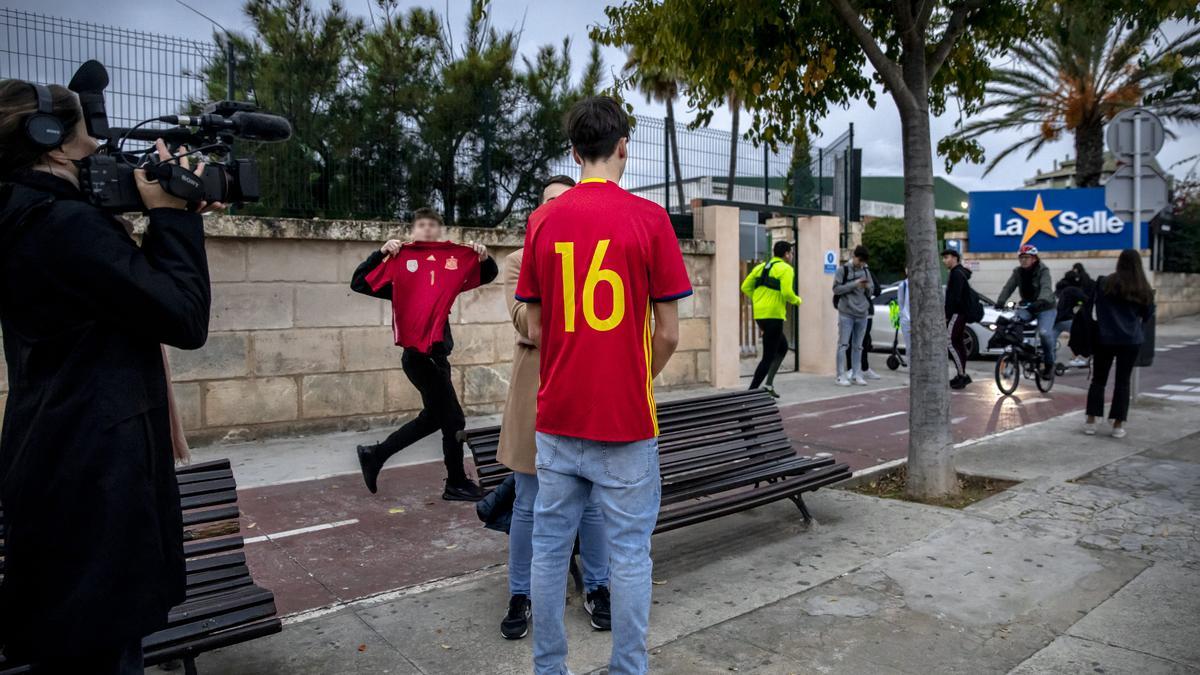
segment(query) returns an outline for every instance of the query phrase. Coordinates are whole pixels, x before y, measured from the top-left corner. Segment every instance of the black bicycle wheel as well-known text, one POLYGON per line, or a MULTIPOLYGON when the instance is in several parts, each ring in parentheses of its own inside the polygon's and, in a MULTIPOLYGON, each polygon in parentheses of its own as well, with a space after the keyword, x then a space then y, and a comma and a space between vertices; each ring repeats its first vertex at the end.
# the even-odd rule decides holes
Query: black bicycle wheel
POLYGON ((1035 372, 1034 378, 1038 389, 1043 393, 1048 393, 1052 388, 1056 378, 1052 368, 1049 372, 1049 376, 1044 376, 1042 367, 1039 367, 1035 372))
POLYGON ((1018 386, 1020 377, 1020 364, 1015 355, 1011 353, 1005 353, 997 359, 995 370, 995 380, 998 388, 1004 395, 1010 395, 1014 393, 1018 386))

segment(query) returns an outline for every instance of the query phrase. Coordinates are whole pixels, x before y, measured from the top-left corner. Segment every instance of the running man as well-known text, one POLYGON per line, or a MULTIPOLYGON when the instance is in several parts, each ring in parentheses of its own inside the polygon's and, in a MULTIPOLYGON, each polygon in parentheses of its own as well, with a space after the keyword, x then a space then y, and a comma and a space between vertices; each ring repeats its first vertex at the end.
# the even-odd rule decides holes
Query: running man
POLYGON ((765 382, 765 389, 772 397, 779 398, 773 386, 774 377, 788 352, 789 346, 784 330, 788 304, 798 305, 803 301, 794 291, 795 272, 791 265, 793 245, 781 240, 773 245, 773 258, 754 267, 741 285, 741 292, 752 299, 754 320, 762 332, 762 355, 749 387, 753 391, 765 382))
POLYGON ((659 205, 631 194, 618 186, 628 158, 629 118, 621 105, 610 97, 589 97, 574 105, 567 116, 567 132, 583 178, 578 185, 534 213, 529 221, 516 299, 527 304, 530 338, 540 346, 540 385, 536 417, 538 493, 534 513, 532 592, 534 670, 537 675, 565 675, 568 646, 564 626, 564 575, 585 506, 594 495, 602 507, 610 556, 612 643, 610 673, 643 674, 649 668, 646 641, 652 594, 650 540, 658 515, 661 492, 653 379, 667 364, 679 340, 677 300, 692 293, 680 248, 666 212, 659 205))

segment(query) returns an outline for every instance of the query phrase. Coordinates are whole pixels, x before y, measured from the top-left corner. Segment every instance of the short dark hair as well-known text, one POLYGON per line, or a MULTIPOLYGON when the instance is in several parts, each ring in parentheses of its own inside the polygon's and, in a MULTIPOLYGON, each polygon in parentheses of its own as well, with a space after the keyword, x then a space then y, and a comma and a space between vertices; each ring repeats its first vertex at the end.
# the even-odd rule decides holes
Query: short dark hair
MULTIPOLYGON (((0 80, 0 176, 7 176, 16 171, 32 167, 51 149, 36 144, 29 137, 25 129, 26 120, 38 110, 36 90, 29 82, 15 79, 0 80)), ((51 114, 61 122, 64 130, 62 145, 74 139, 76 125, 82 117, 82 111, 75 94, 61 85, 48 85, 51 101, 51 114)))
POLYGON ((605 96, 590 96, 576 103, 567 114, 565 127, 572 146, 584 161, 597 161, 606 159, 613 154, 620 139, 628 138, 630 129, 628 116, 622 106, 615 99, 605 96))
POLYGON ((545 180, 542 186, 543 191, 550 186, 556 184, 560 184, 569 188, 576 186, 576 182, 572 177, 565 175, 560 174, 551 176, 545 180))
POLYGON ((942 251, 941 256, 952 255, 957 259, 961 260, 961 252, 954 248, 948 247, 942 251))
POLYGON ((860 244, 853 249, 853 256, 866 263, 869 259, 869 251, 865 246, 860 244))
POLYGON ((444 226, 444 220, 441 214, 433 208, 427 207, 420 207, 413 212, 412 219, 412 224, 422 219, 431 219, 436 221, 440 226, 444 226))
POLYGON ((776 241, 773 246, 773 255, 777 257, 781 257, 792 251, 792 243, 785 241, 776 241))

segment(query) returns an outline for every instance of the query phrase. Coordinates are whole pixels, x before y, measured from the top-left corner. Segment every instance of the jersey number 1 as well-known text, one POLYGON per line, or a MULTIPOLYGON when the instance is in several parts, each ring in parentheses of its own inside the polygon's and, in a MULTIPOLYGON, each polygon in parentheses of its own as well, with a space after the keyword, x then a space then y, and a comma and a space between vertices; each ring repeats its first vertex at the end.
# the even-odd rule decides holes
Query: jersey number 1
MULTIPOLYGON (((625 312, 624 282, 615 271, 601 268, 610 240, 605 239, 598 242, 587 273, 582 294, 584 318, 588 326, 598 331, 603 332, 611 330, 620 324, 625 312), (611 288, 613 300, 611 313, 607 318, 601 319, 595 313, 595 299, 596 287, 601 283, 607 283, 611 288)), ((565 332, 575 332, 576 316, 574 242, 555 242, 555 252, 561 256, 564 305, 565 332)))

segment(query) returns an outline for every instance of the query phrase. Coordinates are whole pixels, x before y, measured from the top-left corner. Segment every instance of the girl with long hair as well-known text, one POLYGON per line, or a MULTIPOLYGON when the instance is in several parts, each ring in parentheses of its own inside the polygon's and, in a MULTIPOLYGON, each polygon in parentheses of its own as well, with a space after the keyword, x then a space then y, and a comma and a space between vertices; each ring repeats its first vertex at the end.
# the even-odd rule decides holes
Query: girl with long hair
POLYGON ((1096 433, 1096 419, 1104 414, 1104 395, 1110 370, 1115 360, 1116 370, 1113 395, 1108 416, 1112 421, 1112 437, 1124 438, 1130 398, 1130 381, 1134 365, 1144 340, 1144 324, 1152 317, 1155 310, 1153 291, 1144 272, 1141 257, 1137 251, 1128 248, 1119 255, 1114 274, 1096 280, 1094 301, 1097 330, 1092 379, 1087 398, 1085 433, 1091 435, 1096 433))

